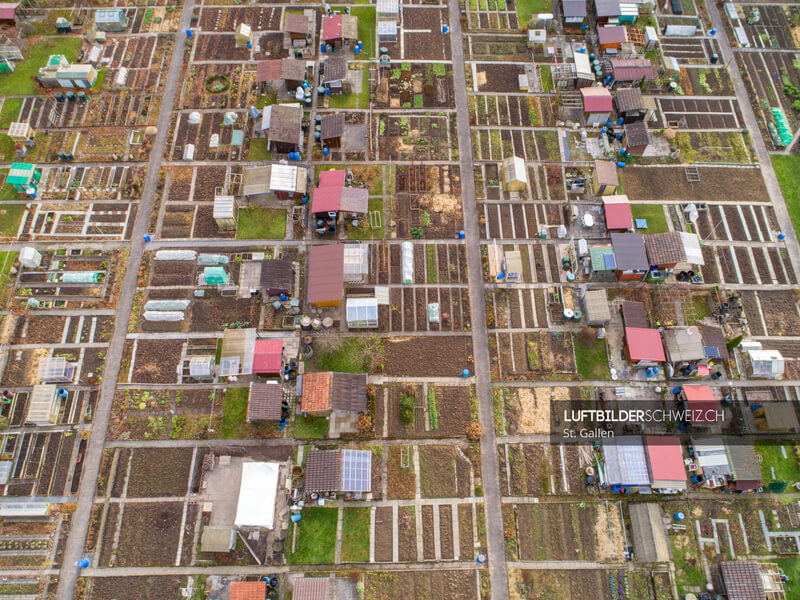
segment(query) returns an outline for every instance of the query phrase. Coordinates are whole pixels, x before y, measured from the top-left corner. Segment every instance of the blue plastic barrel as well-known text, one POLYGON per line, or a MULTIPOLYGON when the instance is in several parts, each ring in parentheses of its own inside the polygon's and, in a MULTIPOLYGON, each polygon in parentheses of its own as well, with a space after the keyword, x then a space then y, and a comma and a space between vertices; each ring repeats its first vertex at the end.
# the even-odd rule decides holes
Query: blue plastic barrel
POLYGON ((449 28, 447 24, 442 24, 442 32, 443 34, 447 34, 449 30, 449 28))
POLYGON ((622 140, 623 135, 622 133, 618 133, 617 135, 616 133, 616 139, 618 140, 622 140))
POLYGON ((287 299, 288 298, 286 294, 282 292, 279 295, 280 300, 284 303, 287 299))
POLYGON ((582 31, 586 31, 588 29, 588 25, 584 23, 581 28, 582 31))
POLYGON ((601 130, 601 134, 602 132, 603 134, 607 132, 607 127, 603 127, 601 130))
POLYGON ((709 31, 710 35, 714 36, 715 35, 717 31, 716 28, 713 28, 709 31))
POLYGON ((464 230, 460 230, 458 233, 458 238, 461 239, 465 239, 465 232, 464 230))
POLYGON ((328 156, 329 154, 329 150, 328 146, 323 146, 323 156, 328 156))
POLYGON ((90 566, 90 561, 87 559, 82 559, 76 563, 79 568, 86 568, 90 566))
POLYGON ((624 121, 624 119, 623 117, 619 117, 617 120, 617 125, 622 125, 624 121))
POLYGON ((323 42, 321 45, 320 43, 320 51, 323 53, 327 52, 326 51, 326 46, 323 42))
POLYGON ((618 168, 624 168, 626 165, 626 163, 622 161, 619 161, 616 163, 618 168))
POLYGON ((354 55, 358 55, 360 52, 360 48, 357 46, 355 46, 354 49, 354 55))
POLYGON ((784 240, 786 236, 786 234, 782 232, 779 232, 777 236, 778 240, 784 240))
POLYGON ((470 376, 470 372, 468 368, 467 370, 466 368, 462 370, 462 377, 467 378, 470 376))
POLYGON ((193 35, 193 33, 190 28, 186 28, 186 33, 187 37, 191 38, 193 35))
POLYGON ((622 490, 622 486, 617 484, 615 484, 611 486, 611 488, 612 492, 616 493, 620 493, 622 490))
POLYGON ((679 512, 674 513, 673 517, 675 521, 682 521, 686 518, 684 513, 679 511, 679 512))
POLYGON ((246 45, 248 49, 252 49, 252 42, 248 41, 246 44, 246 45))
POLYGON ((691 478, 692 483, 698 484, 703 482, 704 478, 702 475, 696 475, 691 478))
POLYGON ((147 242, 151 242, 152 240, 152 238, 150 234, 144 234, 143 237, 144 241, 147 242))
POLYGON ((292 514, 290 518, 293 523, 297 523, 298 522, 302 519, 302 515, 298 513, 294 514, 292 514))
POLYGON ((503 272, 501 272, 497 274, 496 278, 497 280, 501 280, 505 278, 506 274, 503 272))

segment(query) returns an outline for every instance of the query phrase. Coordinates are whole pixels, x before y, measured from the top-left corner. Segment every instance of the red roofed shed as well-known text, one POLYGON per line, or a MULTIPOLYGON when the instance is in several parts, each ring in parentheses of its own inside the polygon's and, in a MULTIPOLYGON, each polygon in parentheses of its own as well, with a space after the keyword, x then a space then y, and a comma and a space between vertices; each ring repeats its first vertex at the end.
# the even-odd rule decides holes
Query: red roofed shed
POLYGON ((11 23, 15 23, 15 13, 19 3, 0 3, 0 21, 6 21, 11 23))
POLYGON ((281 370, 283 358, 283 340, 257 340, 254 347, 253 368, 253 373, 277 373, 281 370))
POLYGON ((318 188, 328 187, 344 187, 346 174, 345 170, 339 169, 329 170, 320 172, 318 188))
POLYGON ((261 581, 257 582, 237 582, 231 583, 229 591, 229 600, 264 600, 266 597, 266 582, 261 581))
POLYGON ((686 489, 686 470, 684 465, 680 439, 675 436, 646 436, 645 440, 649 467, 652 481, 652 487, 657 489, 661 488, 686 489))
POLYGON ((717 412, 719 409, 719 404, 711 388, 707 385, 684 385, 682 389, 683 396, 687 403, 690 411, 690 422, 697 424, 710 424, 717 423, 717 412))
POLYGON ((623 195, 615 195, 611 196, 604 196, 603 198, 606 226, 607 230, 619 232, 629 231, 633 231, 633 221, 631 207, 627 197, 623 195))
POLYGON ((344 244, 327 244, 323 245, 314 245, 309 248, 308 267, 308 288, 307 299, 309 303, 321 307, 336 307, 340 305, 344 290, 344 244))
POLYGON ((656 329, 627 327, 625 328, 626 354, 629 361, 633 363, 644 362, 651 363, 658 362, 662 362, 666 360, 660 332, 656 329))

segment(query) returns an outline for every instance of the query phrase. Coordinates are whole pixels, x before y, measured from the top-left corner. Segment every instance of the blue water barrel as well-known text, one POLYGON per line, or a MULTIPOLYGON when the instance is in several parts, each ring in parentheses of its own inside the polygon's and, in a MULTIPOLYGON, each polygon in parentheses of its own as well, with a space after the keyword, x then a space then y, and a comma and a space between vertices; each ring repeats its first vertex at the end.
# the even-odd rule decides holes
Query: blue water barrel
POLYGON ((288 298, 286 294, 282 292, 279 295, 280 300, 284 303, 287 299, 288 298))
POLYGON ((582 31, 586 31, 588 29, 588 25, 584 23, 581 28, 582 31))
POLYGON ((252 49, 252 42, 250 41, 249 40, 246 44, 246 45, 248 49, 252 49))
POLYGON ((679 511, 679 512, 674 513, 673 517, 675 521, 682 521, 686 518, 684 513, 679 511))
POLYGON ((617 484, 615 484, 611 486, 611 488, 612 492, 616 493, 620 493, 622 490, 622 486, 617 484))
POLYGON ((497 280, 501 280, 505 278, 506 274, 502 272, 501 272, 497 274, 496 278, 497 280))
POLYGON ((86 568, 90 566, 90 561, 87 559, 82 559, 77 562, 77 566, 80 568, 86 568))
POLYGON ((617 125, 622 125, 624 121, 624 119, 623 117, 619 117, 617 120, 617 125))
POLYGON ((294 514, 292 514, 290 518, 293 523, 297 523, 298 522, 302 519, 302 515, 298 513, 294 514))
POLYGON ((606 123, 607 128, 608 127, 610 127, 614 124, 613 123, 611 119, 608 119, 606 123))
POLYGON ((186 33, 187 37, 191 38, 193 35, 193 33, 190 28, 186 28, 186 33))
POLYGON ((358 55, 360 52, 360 48, 357 46, 355 46, 354 49, 354 55, 358 55))
POLYGON ((468 368, 467 370, 466 368, 462 370, 462 376, 463 378, 467 378, 470 376, 470 372, 468 368))
POLYGON ((711 30, 710 28, 709 34, 713 36, 715 35, 717 31, 716 28, 712 28, 711 30))
POLYGON ((786 236, 786 234, 782 232, 779 232, 777 236, 778 240, 784 240, 786 236))
POLYGON ((309 200, 309 196, 308 194, 304 194, 302 197, 301 202, 302 200, 302 204, 308 204, 309 200))
POLYGON ((461 239, 465 239, 465 232, 464 230, 460 230, 458 233, 458 238, 461 239))
POLYGON ((616 139, 621 141, 623 137, 623 135, 622 133, 618 133, 617 135, 616 133, 616 139))
POLYGON ((624 168, 626 165, 626 163, 622 161, 618 161, 616 164, 618 168, 624 168))
POLYGON ((604 78, 605 83, 609 83, 610 82, 612 78, 611 75, 609 75, 604 78))
POLYGON ((327 52, 326 51, 326 45, 323 43, 321 43, 320 46, 320 51, 323 53, 327 52))
POLYGON ((323 156, 328 156, 329 154, 329 150, 328 146, 323 146, 323 156))
POLYGON ((703 475, 696 475, 691 478, 692 483, 698 484, 703 482, 704 478, 703 475))

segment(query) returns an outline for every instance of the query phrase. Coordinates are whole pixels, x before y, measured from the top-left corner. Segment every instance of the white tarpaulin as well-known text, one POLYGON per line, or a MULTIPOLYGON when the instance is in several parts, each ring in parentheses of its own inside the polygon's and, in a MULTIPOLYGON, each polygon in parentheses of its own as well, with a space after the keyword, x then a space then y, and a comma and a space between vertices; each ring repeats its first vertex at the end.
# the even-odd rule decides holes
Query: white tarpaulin
POLYGON ((275 504, 277 493, 280 463, 254 462, 243 462, 242 467, 242 474, 235 523, 236 527, 263 527, 269 529, 274 529, 275 504))
POLYGON ((413 243, 406 241, 401 244, 401 261, 402 283, 410 285, 414 283, 414 270, 413 243))

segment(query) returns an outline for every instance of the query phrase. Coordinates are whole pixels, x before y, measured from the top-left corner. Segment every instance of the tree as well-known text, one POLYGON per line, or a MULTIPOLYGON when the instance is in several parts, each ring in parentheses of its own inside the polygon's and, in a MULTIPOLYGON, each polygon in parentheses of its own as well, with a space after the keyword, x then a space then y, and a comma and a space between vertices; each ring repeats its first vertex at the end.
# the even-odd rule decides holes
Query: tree
POLYGON ((788 484, 784 481, 780 480, 776 480, 768 483, 768 488, 770 492, 778 494, 783 493, 786 489, 788 484))
POLYGON ((739 335, 726 342, 726 347, 731 353, 735 348, 739 346, 743 340, 744 335, 739 335))
POLYGON ((481 425, 477 421, 473 421, 467 425, 466 429, 466 433, 468 438, 473 441, 478 441, 481 439, 483 430, 481 425))

